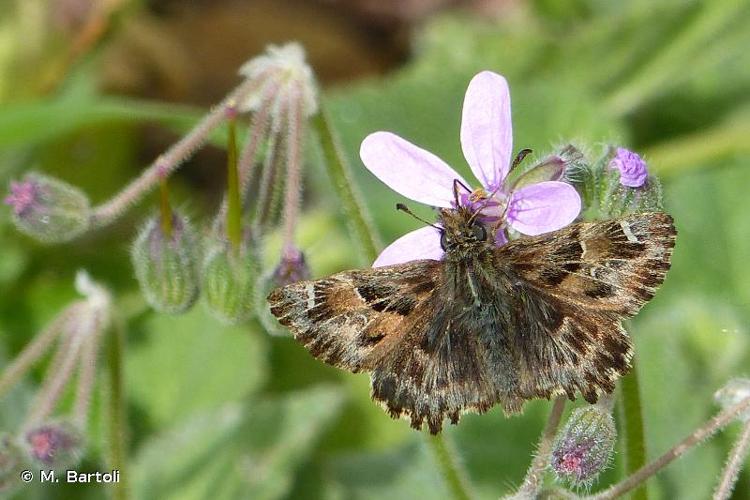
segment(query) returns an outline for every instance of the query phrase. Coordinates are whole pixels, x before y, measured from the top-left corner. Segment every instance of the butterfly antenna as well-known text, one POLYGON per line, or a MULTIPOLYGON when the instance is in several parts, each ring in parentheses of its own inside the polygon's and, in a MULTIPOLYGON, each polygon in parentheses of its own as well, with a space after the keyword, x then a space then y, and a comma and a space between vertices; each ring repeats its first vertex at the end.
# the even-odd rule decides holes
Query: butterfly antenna
POLYGON ((468 193, 472 193, 471 189, 458 179, 454 179, 453 183, 454 201, 455 199, 456 208, 460 206, 459 200, 458 191, 459 186, 463 187, 468 193))
POLYGON ((526 148, 521 150, 517 153, 517 154, 510 167, 509 172, 513 171, 525 158, 527 156, 531 153, 534 152, 530 149, 526 148))
POLYGON ((404 212, 423 223, 436 229, 442 232, 444 229, 434 224, 429 222, 412 212, 405 204, 401 203, 396 203, 396 209, 400 211, 404 212))

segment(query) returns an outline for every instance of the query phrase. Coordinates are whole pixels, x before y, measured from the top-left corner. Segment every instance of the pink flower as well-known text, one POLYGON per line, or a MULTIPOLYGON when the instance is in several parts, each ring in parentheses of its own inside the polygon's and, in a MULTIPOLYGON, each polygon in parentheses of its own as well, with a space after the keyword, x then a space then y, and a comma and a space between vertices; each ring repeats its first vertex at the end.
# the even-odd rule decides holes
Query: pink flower
MULTIPOLYGON (((461 194, 460 204, 477 209, 481 207, 483 219, 498 221, 502 216, 510 227, 522 234, 537 235, 565 227, 577 217, 581 208, 581 198, 571 185, 558 181, 545 181, 513 189, 504 184, 512 162, 512 128, 509 89, 505 77, 485 70, 471 80, 464 99, 460 139, 464 155, 472 171, 481 184, 481 191, 461 194), (483 199, 481 205, 475 203, 477 198, 483 199)), ((360 156, 366 167, 378 178, 396 192, 415 201, 436 207, 455 208, 454 181, 470 186, 459 174, 438 157, 394 134, 380 131, 369 135, 362 142, 360 156)), ((432 227, 426 227, 406 234, 387 247, 374 262, 373 267, 389 265, 420 259, 442 260, 444 252, 440 245, 440 232, 432 227)), ((506 242, 503 232, 497 230, 496 243, 499 247, 506 242)))
POLYGON ((4 199, 4 203, 12 207, 15 215, 20 216, 32 208, 37 201, 38 197, 38 187, 36 183, 32 181, 27 180, 20 182, 11 182, 10 187, 10 194, 4 199))

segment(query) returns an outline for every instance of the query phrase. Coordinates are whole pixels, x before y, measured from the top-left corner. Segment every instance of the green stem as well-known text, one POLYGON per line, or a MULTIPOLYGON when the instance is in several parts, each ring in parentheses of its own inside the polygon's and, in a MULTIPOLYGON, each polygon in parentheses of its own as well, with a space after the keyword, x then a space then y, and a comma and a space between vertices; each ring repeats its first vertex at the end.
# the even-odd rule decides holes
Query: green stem
MULTIPOLYGON (((644 425, 642 413, 640 392, 636 366, 634 362, 630 373, 621 379, 620 396, 620 413, 623 424, 624 450, 624 459, 625 477, 630 476, 646 465, 646 451, 644 433, 644 425)), ((630 497, 634 500, 646 500, 648 495, 646 486, 644 482, 630 497)))
POLYGON ((124 320, 116 311, 108 347, 108 362, 110 389, 109 406, 109 426, 110 462, 111 468, 120 472, 120 482, 113 485, 112 496, 115 500, 124 500, 128 498, 128 472, 126 468, 126 420, 124 394, 123 364, 125 345, 125 325, 124 320))
POLYGON ((239 179, 237 161, 236 128, 236 120, 232 114, 228 119, 227 171, 227 209, 226 230, 227 238, 235 251, 239 251, 242 239, 241 216, 241 198, 239 186, 239 179))
POLYGON ((469 492, 469 486, 465 475, 459 467, 455 458, 455 453, 449 446, 443 434, 429 435, 427 440, 434 457, 445 481, 450 491, 452 498, 456 500, 468 500, 472 498, 469 492))
POLYGON ((167 181, 167 177, 162 177, 160 180, 160 205, 161 225, 162 231, 167 238, 167 239, 171 238, 173 231, 173 217, 169 201, 167 181))
POLYGON ((353 237, 365 258, 372 262, 378 255, 381 244, 365 206, 361 200, 361 196, 356 190, 350 169, 342 153, 333 129, 321 103, 321 110, 311 119, 318 134, 327 170, 335 190, 338 195, 353 237))

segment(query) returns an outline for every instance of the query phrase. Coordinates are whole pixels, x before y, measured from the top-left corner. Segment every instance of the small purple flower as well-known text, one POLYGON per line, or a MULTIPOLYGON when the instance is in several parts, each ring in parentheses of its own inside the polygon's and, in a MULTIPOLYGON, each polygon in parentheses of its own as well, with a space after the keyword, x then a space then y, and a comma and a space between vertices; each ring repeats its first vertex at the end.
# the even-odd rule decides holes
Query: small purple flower
POLYGON ((16 216, 20 216, 30 209, 34 203, 38 201, 38 185, 33 181, 29 180, 25 180, 21 182, 11 182, 10 187, 10 194, 4 199, 4 203, 12 207, 16 216))
POLYGON ((78 462, 82 451, 83 438, 79 430, 73 425, 67 422, 51 422, 42 424, 32 429, 26 433, 25 440, 30 456, 37 462, 47 467, 59 469, 78 462))
POLYGON ((616 148, 616 154, 609 164, 610 168, 619 170, 620 174, 620 183, 625 186, 633 188, 641 187, 646 181, 648 177, 648 173, 647 166, 644 160, 636 153, 624 148, 616 148))
POLYGON ((306 263, 304 255, 299 249, 293 246, 287 246, 282 252, 281 260, 274 271, 273 276, 273 280, 277 286, 284 286, 299 281, 310 279, 311 275, 309 268, 306 263))
MULTIPOLYGON (((509 89, 505 77, 485 70, 476 75, 469 84, 464 100, 460 139, 464 156, 482 187, 470 193, 463 193, 459 202, 474 209, 481 209, 483 220, 498 222, 502 217, 512 229, 527 235, 536 235, 562 228, 572 222, 580 214, 581 198, 571 185, 558 181, 544 181, 512 189, 505 183, 512 161, 512 130, 509 89)), ((466 186, 470 185, 455 171, 438 157, 391 133, 382 131, 371 134, 362 141, 360 156, 366 167, 383 182, 398 193, 418 202, 437 207, 450 208, 455 206, 453 187, 456 180, 466 186)), ((418 259, 440 260, 445 254, 440 245, 439 231, 432 227, 426 227, 406 234, 387 247, 374 262, 374 267, 396 264, 418 259)), ((502 230, 496 232, 496 242, 498 246, 507 242, 502 230)))

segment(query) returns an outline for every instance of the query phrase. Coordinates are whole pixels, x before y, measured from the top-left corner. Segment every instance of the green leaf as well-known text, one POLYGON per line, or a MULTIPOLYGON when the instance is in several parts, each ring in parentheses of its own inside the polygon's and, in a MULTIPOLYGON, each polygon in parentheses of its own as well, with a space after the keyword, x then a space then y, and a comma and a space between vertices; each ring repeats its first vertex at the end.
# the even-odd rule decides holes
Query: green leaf
POLYGON ((250 498, 257 500, 269 500, 281 498, 291 489, 296 469, 308 459, 322 433, 338 413, 343 401, 342 395, 334 388, 319 386, 310 390, 287 393, 279 397, 250 401, 246 404, 233 403, 213 411, 194 414, 189 421, 177 426, 144 444, 137 454, 132 468, 135 497, 141 499, 176 499, 185 500, 211 498, 215 500, 250 498))
POLYGON ((428 449, 416 432, 408 444, 395 450, 379 453, 361 453, 341 454, 330 462, 327 468, 330 472, 328 497, 352 500, 369 500, 413 498, 450 498, 449 492, 428 449))
POLYGON ((184 130, 194 123, 203 113, 184 107, 125 98, 87 96, 83 98, 62 98, 51 100, 47 99, 27 103, 11 104, 5 105, 0 116, 0 148, 27 145, 54 138, 74 131, 85 126, 95 126, 115 122, 136 122, 154 120, 162 121, 184 130))
POLYGON ((267 367, 265 338, 260 334, 251 334, 244 327, 222 327, 201 306, 196 306, 187 314, 180 316, 154 315, 143 324, 141 335, 126 352, 126 388, 133 402, 158 426, 172 424, 190 416, 193 412, 210 410, 230 401, 236 400, 257 390, 265 380, 267 367))

